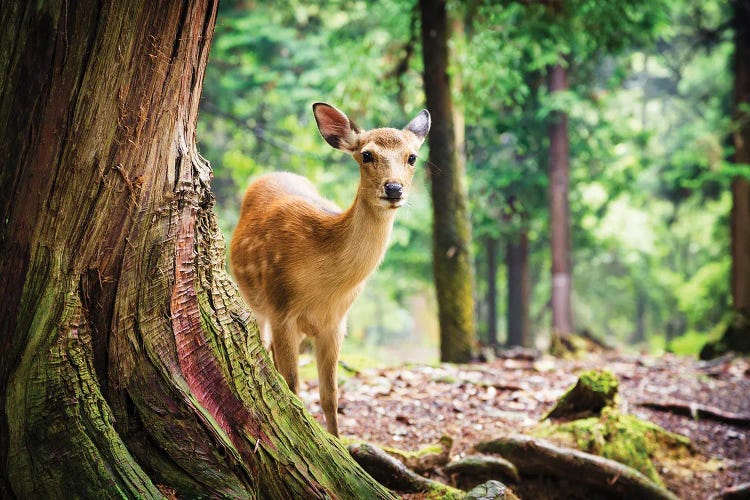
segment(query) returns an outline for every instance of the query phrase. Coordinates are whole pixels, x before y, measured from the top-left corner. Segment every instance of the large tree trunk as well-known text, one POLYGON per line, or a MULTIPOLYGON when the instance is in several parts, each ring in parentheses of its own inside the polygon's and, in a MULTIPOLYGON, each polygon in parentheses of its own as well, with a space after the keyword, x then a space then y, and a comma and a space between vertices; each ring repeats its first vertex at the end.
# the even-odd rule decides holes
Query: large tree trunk
MULTIPOLYGON (((737 164, 750 165, 750 112, 741 108, 750 106, 750 0, 735 0, 733 4, 734 10, 735 46, 734 65, 734 99, 735 119, 739 125, 734 135, 735 159, 737 164)), ((732 182, 731 241, 732 251, 732 290, 733 304, 736 311, 745 315, 750 319, 750 178, 738 176, 732 182)))
MULTIPOLYGON (((552 294, 551 298, 553 335, 565 338, 573 332, 573 325, 571 307, 571 274, 569 205, 568 201, 569 179, 569 147, 567 125, 567 115, 563 112, 554 112, 551 116, 551 122, 549 126, 550 150, 549 166, 550 184, 550 209, 552 276, 552 294)), ((568 90, 566 68, 559 63, 549 68, 549 94, 568 90)))
POLYGON ((531 347, 531 334, 529 308, 530 294, 528 235, 526 229, 522 228, 517 238, 508 242, 506 248, 506 263, 508 278, 508 307, 507 312, 508 334, 506 345, 509 347, 516 346, 531 347))
POLYGON ((224 245, 212 212, 213 198, 209 189, 210 167, 196 152, 194 134, 199 96, 214 26, 216 3, 209 0, 182 1, 36 2, 17 0, 3 3, 0 39, 0 151, 2 158, 0 202, 0 335, 0 469, 3 497, 40 498, 160 497, 173 491, 180 497, 206 496, 300 498, 340 497, 371 498, 389 495, 356 465, 339 442, 322 430, 280 380, 263 348, 251 317, 224 270, 224 245))
POLYGON ((432 193, 434 246, 433 251, 433 265, 439 311, 441 361, 464 362, 471 359, 475 340, 473 296, 473 276, 470 246, 470 228, 464 179, 464 167, 456 145, 451 88, 448 72, 448 27, 445 0, 420 0, 422 41, 424 65, 423 75, 427 104, 432 116, 433 124, 429 137, 429 173, 432 193))

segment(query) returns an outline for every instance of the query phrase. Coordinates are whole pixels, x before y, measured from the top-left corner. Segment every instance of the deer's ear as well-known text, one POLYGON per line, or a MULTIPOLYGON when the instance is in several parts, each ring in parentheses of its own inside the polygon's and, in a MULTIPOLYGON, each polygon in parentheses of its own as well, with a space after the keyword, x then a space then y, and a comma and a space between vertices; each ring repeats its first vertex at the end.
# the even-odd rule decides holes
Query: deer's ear
POLYGON ((420 112, 404 129, 410 131, 416 135, 420 142, 424 141, 431 127, 431 120, 430 113, 425 109, 420 112))
POLYGON ((349 152, 353 152, 357 149, 359 141, 360 128, 342 112, 333 106, 325 103, 315 103, 313 106, 313 111, 317 124, 319 130, 323 138, 334 148, 349 152))

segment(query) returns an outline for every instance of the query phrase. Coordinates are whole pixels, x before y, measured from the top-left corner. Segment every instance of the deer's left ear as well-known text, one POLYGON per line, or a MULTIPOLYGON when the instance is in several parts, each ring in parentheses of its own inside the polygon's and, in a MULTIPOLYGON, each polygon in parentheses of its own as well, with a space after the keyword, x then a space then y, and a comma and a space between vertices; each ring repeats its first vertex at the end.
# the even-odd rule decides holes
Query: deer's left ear
POLYGON ((323 138, 334 148, 351 153, 357 149, 359 141, 360 128, 341 111, 331 105, 324 103, 315 103, 313 106, 313 112, 320 132, 323 138))
POLYGON ((431 127, 431 120, 430 113, 425 109, 420 112, 404 129, 410 131, 416 135, 420 142, 424 141, 431 127))

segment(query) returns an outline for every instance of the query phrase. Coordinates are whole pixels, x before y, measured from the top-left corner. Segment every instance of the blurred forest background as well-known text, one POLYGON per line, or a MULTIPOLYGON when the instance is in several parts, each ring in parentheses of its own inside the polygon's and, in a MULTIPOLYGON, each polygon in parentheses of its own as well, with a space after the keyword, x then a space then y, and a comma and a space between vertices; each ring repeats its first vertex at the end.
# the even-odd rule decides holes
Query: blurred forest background
MULTIPOLYGON (((455 124, 465 166, 472 231, 476 330, 480 342, 545 347, 550 339, 551 272, 549 178, 549 117, 559 111, 568 115, 573 324, 606 343, 659 352, 697 353, 708 337, 723 332, 731 309, 730 209, 732 176, 748 171, 731 163, 732 53, 731 9, 728 2, 692 0, 615 1, 575 0, 555 16, 544 2, 449 2, 451 75, 455 124), (528 324, 522 337, 508 335, 508 308, 519 302, 528 304, 528 324), (559 63, 566 71, 569 89, 552 93, 548 87, 546 68, 559 63)), ((358 179, 356 164, 348 155, 332 150, 318 134, 310 104, 322 100, 341 108, 362 127, 403 126, 424 106, 419 4, 413 0, 244 1, 222 1, 203 92, 198 133, 201 152, 213 165, 217 209, 227 242, 237 221, 241 196, 252 178, 267 171, 287 170, 306 175, 328 197, 344 208, 352 202, 358 179)), ((391 249, 351 311, 346 349, 361 350, 381 362, 434 361, 438 355, 438 327, 432 265, 432 213, 424 145, 408 206, 398 212, 391 249)))

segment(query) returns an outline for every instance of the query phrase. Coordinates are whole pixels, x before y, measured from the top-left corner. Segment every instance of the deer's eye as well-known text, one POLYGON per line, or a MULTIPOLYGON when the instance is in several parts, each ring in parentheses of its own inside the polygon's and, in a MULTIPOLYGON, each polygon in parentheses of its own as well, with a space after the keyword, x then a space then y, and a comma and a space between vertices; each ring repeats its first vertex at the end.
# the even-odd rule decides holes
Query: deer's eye
POLYGON ((414 165, 416 161, 417 158, 416 155, 412 154, 410 154, 407 160, 407 161, 409 164, 410 165, 414 165))
POLYGON ((362 157, 363 163, 369 163, 373 161, 373 157, 372 153, 368 151, 364 151, 362 154, 362 157))

